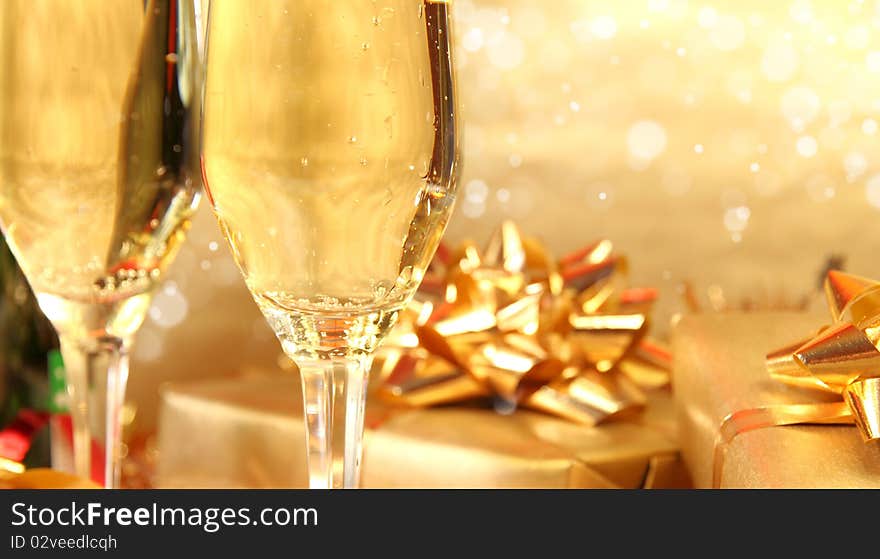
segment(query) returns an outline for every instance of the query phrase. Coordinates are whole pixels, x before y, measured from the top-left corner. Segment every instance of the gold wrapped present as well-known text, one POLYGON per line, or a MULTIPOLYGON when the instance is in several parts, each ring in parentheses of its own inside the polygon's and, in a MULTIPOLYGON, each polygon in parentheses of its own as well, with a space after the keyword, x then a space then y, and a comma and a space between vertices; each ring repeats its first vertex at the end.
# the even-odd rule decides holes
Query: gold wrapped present
MULTIPOLYGON (((880 440, 880 333, 880 282, 833 270, 828 272, 825 282, 825 290, 832 321, 831 325, 822 327, 815 336, 794 344, 790 344, 767 355, 767 367, 773 377, 783 382, 840 395, 840 402, 817 405, 766 409, 764 415, 773 416, 766 420, 748 421, 759 428, 769 422, 776 424, 788 424, 818 422, 854 423, 866 442, 880 440)), ((735 415, 728 419, 737 433, 746 428, 735 415)))
MULTIPOLYGON (((607 239, 593 243, 557 260, 535 239, 523 236, 515 224, 505 221, 481 250, 468 241, 453 252, 442 246, 425 277, 420 291, 378 353, 373 372, 375 384, 367 411, 363 481, 364 487, 635 487, 679 486, 688 483, 678 460, 668 386, 669 350, 646 337, 656 290, 626 288, 626 258, 615 253, 607 239)), ((160 422, 158 484, 166 486, 218 486, 283 487, 305 485, 304 437, 299 384, 290 376, 172 387, 164 392, 160 422)))
MULTIPOLYGON (((764 420, 772 419, 773 409, 793 412, 840 407, 840 396, 832 391, 815 389, 781 381, 772 375, 765 361, 766 355, 792 342, 792 338, 807 332, 828 318, 802 313, 732 313, 721 315, 686 316, 675 326, 673 334, 674 371, 672 376, 677 402, 682 452, 697 487, 766 488, 880 488, 880 447, 864 443, 858 429, 851 425, 829 425, 809 424, 768 426, 764 420)), ((817 422, 821 418, 804 414, 801 419, 817 422)))
MULTIPOLYGON (((679 487, 688 484, 674 440, 673 407, 667 392, 650 393, 646 410, 633 421, 618 421, 591 428, 545 414, 523 410, 505 416, 486 408, 463 406, 400 410, 383 407, 377 400, 367 405, 363 487, 450 488, 546 488, 679 487)), ((240 487, 259 488, 308 486, 299 380, 294 376, 270 375, 218 380, 166 387, 162 395, 158 441, 157 487, 240 487)))
POLYGON ((18 472, 0 470, 0 489, 100 489, 100 486, 89 480, 83 479, 70 474, 46 468, 35 468, 18 472))

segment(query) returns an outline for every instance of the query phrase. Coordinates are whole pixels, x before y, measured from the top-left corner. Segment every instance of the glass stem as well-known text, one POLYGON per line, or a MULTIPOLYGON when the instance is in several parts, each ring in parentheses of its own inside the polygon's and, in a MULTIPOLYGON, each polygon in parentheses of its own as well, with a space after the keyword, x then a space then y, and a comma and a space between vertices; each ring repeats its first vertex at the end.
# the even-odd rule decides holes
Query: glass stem
POLYGON ((128 344, 122 339, 109 337, 77 339, 71 339, 61 336, 61 349, 64 362, 73 434, 73 450, 75 471, 78 476, 103 484, 108 489, 119 488, 121 469, 121 416, 128 374, 128 344), (93 460, 103 462, 93 465, 93 460))
POLYGON ((358 488, 360 480, 366 387, 371 361, 370 355, 344 359, 297 360, 302 382, 310 489, 358 488))

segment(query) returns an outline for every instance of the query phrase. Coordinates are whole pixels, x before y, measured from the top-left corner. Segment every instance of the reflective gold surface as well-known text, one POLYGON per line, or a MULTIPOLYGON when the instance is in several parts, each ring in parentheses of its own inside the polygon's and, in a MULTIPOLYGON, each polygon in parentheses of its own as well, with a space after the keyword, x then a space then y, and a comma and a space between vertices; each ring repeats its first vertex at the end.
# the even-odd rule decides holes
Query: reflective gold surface
POLYGON ((685 316, 676 326, 673 333, 674 371, 672 377, 680 424, 682 451, 697 487, 712 487, 714 452, 724 419, 737 412, 752 410, 751 414, 736 416, 741 423, 732 427, 741 433, 730 440, 719 485, 726 488, 880 488, 880 449, 874 444, 864 444, 856 428, 840 425, 800 425, 746 430, 749 425, 782 420, 790 424, 806 417, 805 410, 814 418, 818 409, 827 420, 838 420, 847 410, 839 395, 830 392, 788 385, 770 376, 762 355, 790 341, 793 334, 806 331, 823 320, 822 314, 780 313, 685 316))

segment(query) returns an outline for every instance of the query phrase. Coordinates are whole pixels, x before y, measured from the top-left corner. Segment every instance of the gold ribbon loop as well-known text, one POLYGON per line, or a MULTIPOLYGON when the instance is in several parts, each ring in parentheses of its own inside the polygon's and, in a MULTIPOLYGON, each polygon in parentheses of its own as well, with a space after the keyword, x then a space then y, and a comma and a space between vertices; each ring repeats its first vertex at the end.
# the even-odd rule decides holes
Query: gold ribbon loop
POLYGON ((771 427, 804 424, 845 424, 852 423, 853 417, 846 404, 842 402, 795 405, 779 405, 741 410, 730 414, 723 419, 714 447, 713 474, 713 488, 721 488, 724 462, 728 447, 736 437, 747 432, 771 427))
POLYGON ((625 360, 619 362, 617 367, 619 371, 635 382, 638 386, 657 389, 667 385, 670 379, 669 364, 672 360, 672 355, 667 347, 654 340, 644 338, 633 347, 625 360))
POLYGON ((827 275, 825 283, 825 291, 834 323, 847 320, 860 327, 866 319, 875 318, 880 307, 880 282, 835 270, 830 270, 827 275))
POLYGON ((872 371, 880 371, 880 352, 867 338, 864 333, 849 322, 836 325, 826 329, 796 350, 794 354, 796 361, 802 365, 809 374, 830 390, 841 393, 848 384, 863 374, 872 371))
POLYGON ((880 439, 880 378, 873 377, 855 381, 848 385, 844 393, 845 400, 866 442, 880 439))
POLYGON ((587 425, 595 425, 601 422, 642 410, 646 402, 644 394, 635 384, 623 377, 613 379, 595 371, 585 371, 570 379, 566 379, 540 388, 524 401, 524 405, 529 408, 561 416, 575 422, 587 425))

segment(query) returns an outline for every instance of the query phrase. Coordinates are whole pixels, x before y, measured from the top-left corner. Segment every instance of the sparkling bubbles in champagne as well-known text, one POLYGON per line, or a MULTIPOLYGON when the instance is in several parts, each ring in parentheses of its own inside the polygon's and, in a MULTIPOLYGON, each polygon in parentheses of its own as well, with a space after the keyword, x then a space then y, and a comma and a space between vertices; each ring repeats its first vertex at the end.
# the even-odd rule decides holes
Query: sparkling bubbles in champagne
POLYGON ((203 165, 209 193, 222 229, 253 296, 290 356, 331 357, 372 350, 388 331, 417 288, 449 218, 455 191, 456 155, 452 68, 445 35, 449 33, 446 2, 399 0, 329 2, 314 0, 240 2, 236 0, 214 0, 210 8, 203 136, 203 165))

